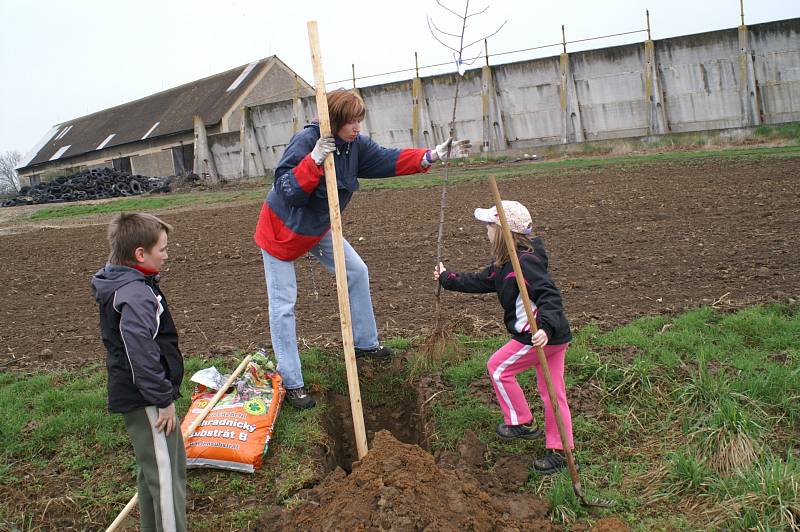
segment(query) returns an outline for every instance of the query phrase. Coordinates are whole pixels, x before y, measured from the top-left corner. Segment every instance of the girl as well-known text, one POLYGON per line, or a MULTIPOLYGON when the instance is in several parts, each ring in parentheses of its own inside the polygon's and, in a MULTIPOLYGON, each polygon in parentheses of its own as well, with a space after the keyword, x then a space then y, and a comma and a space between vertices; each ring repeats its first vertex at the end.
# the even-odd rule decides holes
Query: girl
POLYGON ((545 353, 556 393, 559 408, 571 448, 573 444, 570 410, 567 403, 564 376, 565 355, 571 338, 570 326, 564 312, 560 293, 547 272, 548 260, 541 237, 530 238, 532 223, 529 211, 517 201, 503 201, 503 208, 517 248, 517 252, 539 330, 532 335, 515 277, 514 271, 502 233, 496 207, 475 210, 475 219, 487 223, 487 235, 493 249, 493 262, 483 270, 475 273, 459 273, 447 270, 441 262, 434 271, 434 276, 445 289, 470 293, 487 293, 495 290, 504 311, 504 321, 513 338, 490 357, 487 366, 504 418, 496 429, 497 436, 506 439, 534 439, 542 436, 542 429, 533 424, 533 418, 522 390, 516 380, 516 375, 532 366, 537 366, 537 386, 544 405, 546 456, 534 461, 534 468, 542 474, 553 473, 566 466, 566 459, 561 453, 563 448, 545 382, 535 352, 535 347, 542 347, 545 353))

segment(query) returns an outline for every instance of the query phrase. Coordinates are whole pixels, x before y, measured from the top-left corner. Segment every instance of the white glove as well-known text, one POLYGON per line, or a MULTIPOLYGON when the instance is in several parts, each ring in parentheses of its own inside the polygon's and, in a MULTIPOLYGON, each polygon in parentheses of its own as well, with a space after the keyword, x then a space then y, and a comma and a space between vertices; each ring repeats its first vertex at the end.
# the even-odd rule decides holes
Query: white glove
POLYGON ((470 140, 460 140, 454 141, 452 137, 435 148, 435 152, 438 160, 446 161, 453 158, 463 158, 469 156, 469 151, 472 146, 470 140), (449 156, 448 155, 448 147, 452 145, 449 156))
POLYGON ((321 137, 317 142, 310 154, 311 157, 318 166, 322 165, 327 155, 335 150, 335 140, 331 135, 326 137, 321 137))

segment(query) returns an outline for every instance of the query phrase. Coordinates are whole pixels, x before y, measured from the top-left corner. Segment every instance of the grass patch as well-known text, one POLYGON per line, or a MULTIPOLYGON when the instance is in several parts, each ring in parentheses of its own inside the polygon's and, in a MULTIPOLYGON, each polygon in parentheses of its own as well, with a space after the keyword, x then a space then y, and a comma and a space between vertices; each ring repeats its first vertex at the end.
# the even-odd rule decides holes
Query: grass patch
POLYGON ((758 137, 790 139, 800 142, 800 122, 796 122, 774 126, 763 125, 756 128, 754 132, 755 136, 758 137))
MULTIPOLYGON (((106 371, 104 365, 94 364, 81 369, 22 376, 8 373, 0 374, 0 479, 0 527, 26 529, 51 528, 54 522, 48 515, 63 500, 69 502, 70 514, 89 529, 105 528, 137 490, 135 460, 121 416, 106 413, 106 371), (91 523, 80 521, 90 515, 91 523)), ((323 427, 324 407, 300 412, 286 405, 279 417, 264 467, 252 475, 210 470, 190 470, 187 488, 201 507, 211 505, 212 511, 199 510, 192 513, 192 528, 200 530, 249 529, 270 503, 279 503, 320 474, 320 450, 328 444, 323 427), (236 503, 224 504, 233 497, 236 503)), ((243 355, 239 353, 232 359, 212 359, 190 358, 185 360, 186 373, 182 386, 182 397, 177 404, 179 415, 187 412, 193 385, 189 379, 196 370, 213 365, 222 371, 234 369, 243 355)))
POLYGON ((134 197, 117 199, 100 203, 47 207, 37 210, 30 215, 29 219, 37 221, 70 217, 122 212, 160 210, 191 205, 223 204, 239 201, 255 201, 264 197, 264 190, 256 191, 224 192, 215 192, 180 194, 134 197))
MULTIPOLYGON (((647 317, 607 332, 590 324, 577 331, 567 357, 567 379, 584 493, 617 501, 614 510, 590 514, 577 502, 567 472, 546 478, 532 473, 524 489, 551 501, 553 521, 570 526, 578 519, 616 514, 637 530, 672 529, 784 530, 796 527, 800 509, 800 459, 798 453, 800 409, 800 306, 768 305, 726 314, 705 307, 676 316, 647 317)), ((71 514, 83 528, 100 528, 108 524, 136 490, 135 465, 121 417, 105 414, 105 370, 100 364, 70 371, 24 375, 0 373, 0 525, 23 529, 52 527, 50 515, 68 496, 71 514)), ((206 530, 251 528, 269 504, 296 504, 295 492, 319 478, 322 450, 330 443, 324 429, 325 404, 301 412, 286 406, 282 411, 264 468, 252 475, 196 469, 189 473, 193 529, 206 530)), ((453 449, 469 430, 488 446, 490 463, 505 454, 544 454, 543 442, 501 442, 494 436, 494 427, 502 417, 485 370, 488 356, 505 342, 505 338, 457 338, 464 358, 440 362, 432 370, 441 374, 445 389, 430 402, 434 432, 429 442, 435 449, 453 449)), ((341 352, 312 349, 302 354, 307 385, 319 393, 348 391, 341 352)), ((362 399, 366 405, 403 400, 416 391, 408 382, 409 367, 374 372, 361 380, 362 399)), ((209 365, 231 370, 241 356, 222 359, 189 358, 178 412, 186 412, 191 391, 190 374, 209 365)), ((543 418, 532 368, 518 377, 537 419, 543 418)), ((394 338, 386 343, 412 354, 419 339, 394 338)))
MULTIPOLYGON (((605 333, 591 324, 577 332, 567 357, 568 398, 574 389, 592 387, 598 395, 587 414, 573 404, 573 424, 584 489, 587 494, 616 500, 616 507, 609 512, 620 516, 636 530, 667 529, 703 530, 712 522, 712 528, 738 530, 754 529, 773 530, 796 528, 800 514, 798 455, 800 399, 796 384, 800 381, 800 306, 768 305, 725 314, 703 307, 675 317, 646 317, 605 333)), ((484 370, 487 357, 500 343, 472 347, 471 357, 441 372, 452 391, 433 407, 438 445, 452 449, 469 429, 490 445, 491 455, 525 452, 536 454, 545 452, 541 441, 509 444, 495 441, 493 427, 501 418, 499 407, 479 401, 475 391, 479 382, 491 386, 484 370)), ((547 478, 532 473, 526 488, 549 499, 554 521, 568 525, 589 515, 576 499, 567 472, 547 478)), ((541 404, 533 384, 535 376, 530 370, 519 377, 535 417, 541 419, 541 404)))

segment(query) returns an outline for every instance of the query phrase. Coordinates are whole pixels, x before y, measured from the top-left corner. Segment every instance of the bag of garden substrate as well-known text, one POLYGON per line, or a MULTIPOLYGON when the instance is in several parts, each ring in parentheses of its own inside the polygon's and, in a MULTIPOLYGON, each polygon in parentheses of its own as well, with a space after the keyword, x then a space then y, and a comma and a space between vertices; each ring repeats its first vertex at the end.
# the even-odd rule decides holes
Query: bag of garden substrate
MULTIPOLYGON (((262 466, 263 457, 267 451, 285 392, 281 384, 281 377, 276 371, 262 370, 258 364, 251 361, 240 378, 231 386, 192 434, 185 438, 187 468, 210 467, 251 473, 262 466)), ((205 407, 225 380, 213 367, 195 373, 191 380, 201 383, 197 385, 192 396, 192 404, 180 428, 184 432, 205 407)))

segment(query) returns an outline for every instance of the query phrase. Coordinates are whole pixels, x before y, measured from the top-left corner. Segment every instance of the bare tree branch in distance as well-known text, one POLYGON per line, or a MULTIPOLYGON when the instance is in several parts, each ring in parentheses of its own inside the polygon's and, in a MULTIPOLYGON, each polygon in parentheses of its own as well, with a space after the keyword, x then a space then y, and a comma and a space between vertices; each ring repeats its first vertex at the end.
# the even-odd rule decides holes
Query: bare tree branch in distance
POLYGON ((23 157, 17 150, 10 150, 0 154, 0 193, 4 194, 15 193, 19 191, 20 187, 16 168, 23 157))

